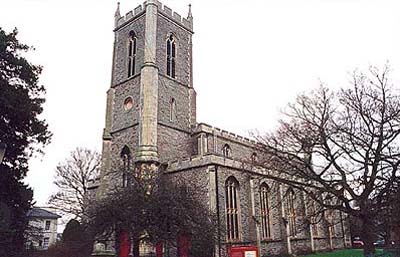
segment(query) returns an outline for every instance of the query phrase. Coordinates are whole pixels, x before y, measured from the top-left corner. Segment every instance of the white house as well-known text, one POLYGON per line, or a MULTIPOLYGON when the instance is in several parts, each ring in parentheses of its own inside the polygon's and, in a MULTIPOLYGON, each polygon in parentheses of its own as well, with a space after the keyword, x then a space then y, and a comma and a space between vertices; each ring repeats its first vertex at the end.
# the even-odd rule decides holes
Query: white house
POLYGON ((46 250, 50 246, 56 242, 57 238, 57 220, 62 217, 43 208, 35 207, 27 213, 29 221, 29 226, 27 232, 28 237, 27 242, 27 248, 33 247, 39 250, 46 250))

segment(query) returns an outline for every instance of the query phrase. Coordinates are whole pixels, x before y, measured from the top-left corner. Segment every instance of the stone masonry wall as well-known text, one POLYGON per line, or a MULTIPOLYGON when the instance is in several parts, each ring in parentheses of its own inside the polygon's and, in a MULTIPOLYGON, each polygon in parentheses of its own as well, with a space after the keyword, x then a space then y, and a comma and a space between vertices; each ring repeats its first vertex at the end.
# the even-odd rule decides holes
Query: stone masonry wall
POLYGON ((202 146, 206 148, 203 150, 204 154, 212 154, 220 156, 223 156, 223 149, 226 144, 229 145, 230 149, 231 149, 229 158, 231 159, 238 160, 246 162, 251 162, 252 154, 257 153, 254 146, 251 146, 251 144, 247 144, 230 137, 226 137, 212 133, 201 132, 203 133, 196 134, 192 140, 194 145, 193 147, 195 156, 201 153, 198 151, 200 142, 200 137, 203 137, 204 142, 202 142, 208 146, 202 146))
MULTIPOLYGON (((223 232, 226 228, 225 211, 225 185, 226 181, 230 176, 234 176, 239 183, 240 224, 241 239, 235 242, 225 242, 225 235, 222 239, 224 245, 223 249, 224 251, 231 245, 256 245, 259 239, 260 252, 261 256, 275 256, 287 253, 287 236, 286 228, 283 217, 287 220, 287 214, 288 212, 286 204, 288 187, 266 179, 262 176, 248 170, 250 166, 246 165, 242 166, 240 162, 214 155, 197 156, 193 159, 174 162, 169 162, 169 170, 177 176, 180 176, 190 183, 194 183, 204 180, 204 177, 199 177, 200 174, 208 174, 208 183, 201 182, 207 184, 210 192, 206 198, 210 201, 210 209, 213 209, 216 204, 209 200, 216 190, 213 191, 211 179, 209 171, 210 167, 218 174, 218 189, 219 193, 218 198, 220 214, 220 222, 223 232), (269 190, 268 196, 269 200, 271 238, 262 238, 261 225, 260 184, 267 183, 269 190), (259 224, 258 231, 259 238, 257 236, 256 224, 259 224), (186 166, 191 163, 193 167, 186 166)), ((293 253, 304 253, 312 251, 310 228, 307 221, 309 218, 306 214, 306 199, 300 191, 294 190, 295 196, 294 203, 296 218, 296 233, 295 237, 290 237, 291 248, 293 253)), ((328 232, 328 227, 324 217, 318 225, 319 229, 319 233, 314 240, 314 250, 318 251, 330 249, 330 242, 328 232)), ((332 240, 333 248, 344 248, 343 237, 339 223, 339 217, 333 218, 336 220, 337 226, 335 234, 332 240)))
POLYGON ((139 121, 140 105, 140 76, 137 76, 115 87, 115 92, 114 96, 112 122, 112 132, 120 130, 138 123, 139 121), (127 97, 131 97, 133 100, 133 106, 130 110, 125 110, 124 106, 124 102, 127 97))
POLYGON ((208 190, 210 183, 209 176, 209 172, 207 166, 202 167, 198 167, 191 169, 178 172, 167 173, 167 176, 171 176, 173 179, 182 181, 186 182, 193 192, 195 191, 198 197, 205 206, 209 206, 210 201, 209 200, 209 190, 208 190))
POLYGON ((143 63, 144 53, 144 45, 145 41, 144 37, 145 29, 145 16, 143 15, 137 18, 123 27, 118 29, 115 33, 115 39, 113 67, 113 78, 112 85, 116 85, 128 79, 128 42, 130 30, 136 33, 137 39, 137 49, 135 70, 135 74, 140 74, 140 70, 143 63))
POLYGON ((190 82, 190 62, 189 60, 191 48, 191 32, 176 23, 169 17, 165 16, 163 12, 159 10, 159 14, 157 20, 157 41, 156 64, 159 69, 158 98, 158 150, 161 162, 184 158, 188 158, 192 153, 190 132, 191 134, 191 101, 189 84, 190 82), (171 78, 166 75, 166 40, 172 32, 176 41, 176 55, 175 62, 176 78, 171 78), (173 98, 175 102, 175 107, 171 114, 171 102, 173 98))
POLYGON ((110 153, 112 157, 111 160, 110 170, 108 172, 107 179, 110 188, 117 186, 122 185, 122 174, 121 169, 122 165, 121 152, 124 146, 128 147, 131 153, 131 158, 133 158, 138 146, 138 135, 137 126, 133 126, 135 127, 128 128, 122 131, 113 134, 113 138, 110 153))
POLYGON ((283 254, 287 252, 285 239, 286 235, 282 222, 281 199, 279 195, 279 186, 271 181, 266 179, 260 178, 255 178, 254 189, 255 210, 256 218, 260 226, 259 230, 260 236, 260 256, 271 255, 276 255, 283 254), (264 183, 269 187, 269 197, 268 201, 270 210, 270 214, 269 216, 270 220, 271 236, 270 238, 263 238, 262 235, 261 221, 261 217, 260 186, 264 183))
POLYGON ((213 154, 222 155, 222 151, 225 144, 228 144, 231 150, 231 155, 228 157, 230 158, 249 162, 251 160, 251 156, 255 151, 254 149, 243 144, 227 138, 217 136, 216 138, 217 140, 213 142, 215 143, 216 141, 216 146, 214 145, 214 146, 216 150, 217 151, 213 154))
POLYGON ((191 138, 189 133, 182 132, 172 128, 160 125, 158 127, 158 150, 160 162, 165 162, 178 159, 183 159, 188 158, 191 154, 191 138))
MULTIPOLYGON (((221 210, 221 224, 225 226, 225 185, 226 181, 230 176, 234 176, 239 183, 240 189, 240 200, 241 236, 242 234, 241 240, 236 243, 232 243, 235 245, 257 244, 256 223, 260 224, 258 229, 260 244, 260 252, 261 256, 270 255, 279 255, 287 252, 285 237, 286 236, 282 221, 282 217, 279 193, 279 188, 271 182, 256 176, 247 173, 240 170, 232 169, 225 167, 218 167, 219 177, 219 198, 221 210), (271 186, 269 198, 270 210, 270 220, 271 238, 262 238, 261 227, 260 185, 264 182, 271 186), (251 190, 251 185, 250 180, 253 180, 253 187, 251 190), (252 205, 254 204, 254 213, 252 213, 252 205), (253 194, 254 203, 253 204, 251 194, 253 194)), ((227 244, 228 246, 232 244, 227 244)))
POLYGON ((252 154, 257 154, 256 146, 256 142, 247 138, 235 134, 218 128, 213 127, 207 124, 202 123, 198 123, 194 130, 193 137, 193 141, 195 145, 193 148, 195 150, 194 154, 198 155, 203 154, 212 154, 220 156, 223 156, 223 149, 226 144, 230 147, 231 150, 228 158, 245 162, 252 163, 252 154), (200 149, 202 144, 203 150, 200 149))
POLYGON ((190 124, 190 109, 189 88, 167 77, 159 75, 159 87, 158 94, 159 92, 158 107, 158 118, 159 122, 167 125, 173 127, 189 132, 191 131, 190 124), (171 103, 172 98, 173 100, 174 98, 176 107, 171 119, 170 115, 171 103))
POLYGON ((156 62, 158 67, 161 74, 166 74, 166 41, 168 37, 172 32, 176 40, 176 56, 175 60, 176 66, 176 75, 175 80, 185 85, 189 85, 190 79, 190 52, 191 50, 190 43, 191 32, 190 32, 182 27, 177 25, 168 18, 160 14, 159 14, 158 18, 157 27, 157 45, 156 62))

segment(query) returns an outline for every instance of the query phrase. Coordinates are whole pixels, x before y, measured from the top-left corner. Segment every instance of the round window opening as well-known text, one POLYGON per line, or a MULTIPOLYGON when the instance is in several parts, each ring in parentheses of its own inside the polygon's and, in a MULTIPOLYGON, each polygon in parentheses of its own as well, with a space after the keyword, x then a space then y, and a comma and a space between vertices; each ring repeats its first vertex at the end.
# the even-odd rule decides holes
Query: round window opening
POLYGON ((133 105, 133 101, 132 97, 127 97, 124 102, 124 108, 125 110, 129 110, 132 109, 133 105))

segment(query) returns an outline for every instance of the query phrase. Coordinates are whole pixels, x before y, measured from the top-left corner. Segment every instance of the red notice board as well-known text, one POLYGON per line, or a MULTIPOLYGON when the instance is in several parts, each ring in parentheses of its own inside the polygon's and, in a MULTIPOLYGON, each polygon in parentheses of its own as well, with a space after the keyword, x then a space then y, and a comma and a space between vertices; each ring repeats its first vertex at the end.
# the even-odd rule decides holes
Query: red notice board
POLYGON ((229 247, 228 250, 229 257, 258 257, 258 248, 255 246, 232 246, 234 247, 229 247))

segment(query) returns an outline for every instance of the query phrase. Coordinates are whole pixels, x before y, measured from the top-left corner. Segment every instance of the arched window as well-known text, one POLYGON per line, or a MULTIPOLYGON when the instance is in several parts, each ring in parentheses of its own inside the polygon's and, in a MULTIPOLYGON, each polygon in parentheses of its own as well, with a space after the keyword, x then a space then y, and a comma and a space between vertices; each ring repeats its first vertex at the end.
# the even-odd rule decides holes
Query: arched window
POLYGON ((135 33, 132 31, 131 30, 129 34, 128 45, 128 77, 135 75, 136 58, 137 46, 137 39, 135 33))
POLYGON ((226 180, 225 187, 226 212, 227 241, 239 240, 239 183, 234 177, 230 177, 226 180))
POLYGON ((289 228, 289 236, 290 236, 294 237, 297 234, 296 229, 296 221, 295 202, 295 195, 293 189, 290 188, 287 192, 286 198, 287 196, 286 204, 287 216, 287 220, 289 228))
POLYGON ((176 102, 174 98, 173 97, 170 101, 170 121, 174 121, 176 118, 176 102))
POLYGON ((311 226, 312 232, 314 237, 318 237, 319 235, 319 223, 317 210, 316 205, 314 200, 310 199, 311 203, 310 204, 309 212, 311 217, 310 216, 311 226))
POLYGON ((167 75, 173 78, 175 78, 175 67, 176 49, 176 41, 173 35, 171 34, 168 38, 166 43, 167 61, 167 75))
POLYGON ((269 195, 269 189, 267 184, 266 183, 262 183, 260 187, 260 194, 261 214, 261 220, 262 234, 262 238, 266 239, 267 238, 271 238, 270 216, 269 195))
POLYGON ((229 145, 227 144, 225 144, 222 149, 222 153, 224 157, 230 157, 231 155, 231 149, 229 145))
POLYGON ((126 146, 124 146, 121 152, 122 168, 122 187, 126 187, 128 184, 129 180, 128 175, 130 168, 130 166, 131 156, 129 148, 126 146))

